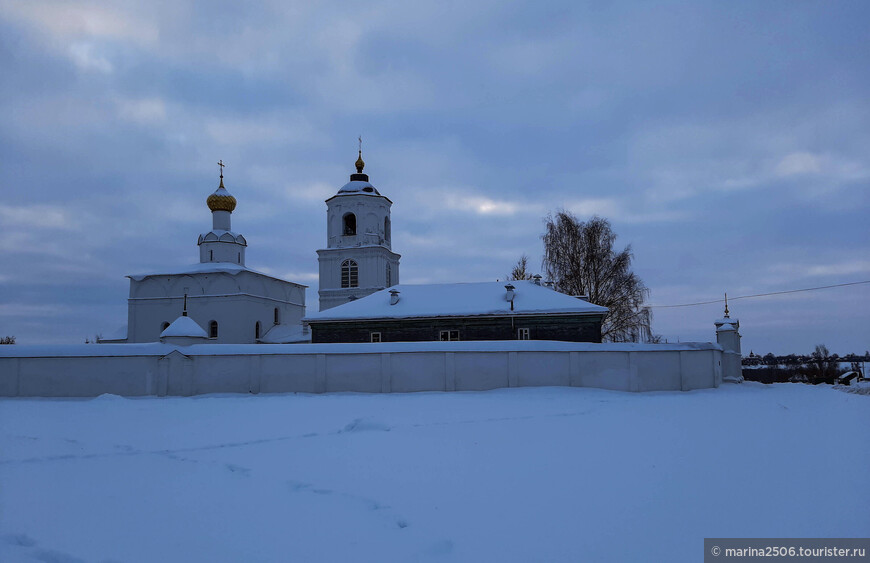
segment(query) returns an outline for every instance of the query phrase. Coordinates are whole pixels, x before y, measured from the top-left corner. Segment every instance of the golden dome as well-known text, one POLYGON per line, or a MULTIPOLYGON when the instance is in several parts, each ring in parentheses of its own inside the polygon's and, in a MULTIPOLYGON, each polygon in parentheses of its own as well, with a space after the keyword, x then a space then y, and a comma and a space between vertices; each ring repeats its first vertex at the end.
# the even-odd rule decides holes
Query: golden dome
POLYGON ((223 211, 232 212, 235 208, 237 203, 235 198, 226 190, 223 184, 223 180, 222 177, 219 188, 207 198, 207 205, 212 212, 217 211, 223 211))
POLYGON ((360 149, 358 159, 355 164, 357 171, 357 173, 362 173, 363 170, 365 165, 361 155, 361 151, 360 149))

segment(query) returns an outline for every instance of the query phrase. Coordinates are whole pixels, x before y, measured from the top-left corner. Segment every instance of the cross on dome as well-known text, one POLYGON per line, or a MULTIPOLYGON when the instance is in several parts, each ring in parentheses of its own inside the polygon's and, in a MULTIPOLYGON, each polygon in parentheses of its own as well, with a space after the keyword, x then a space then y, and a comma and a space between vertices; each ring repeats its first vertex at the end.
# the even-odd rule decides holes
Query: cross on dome
POLYGON ((226 211, 231 213, 236 207, 236 200, 225 188, 223 181, 223 168, 226 166, 221 159, 217 163, 220 168, 220 183, 218 189, 207 198, 207 205, 212 212, 219 211, 226 211))
POLYGON ((365 164, 362 158, 361 153, 361 149, 362 141, 361 136, 358 137, 359 145, 359 155, 358 159, 355 164, 357 171, 357 173, 362 174, 365 164))

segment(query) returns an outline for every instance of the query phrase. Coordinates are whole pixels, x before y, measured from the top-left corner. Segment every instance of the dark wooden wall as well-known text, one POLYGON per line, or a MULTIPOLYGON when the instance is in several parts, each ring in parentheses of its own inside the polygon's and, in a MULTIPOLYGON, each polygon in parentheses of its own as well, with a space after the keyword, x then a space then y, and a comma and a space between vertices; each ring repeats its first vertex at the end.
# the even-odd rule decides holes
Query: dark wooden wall
POLYGON ((467 317, 420 319, 391 319, 348 321, 342 322, 319 321, 310 323, 313 343, 370 342, 372 332, 381 332, 382 342, 421 341, 439 341, 441 330, 460 330, 460 341, 491 340, 517 340, 518 328, 530 328, 530 339, 581 342, 601 342, 601 327, 602 317, 598 315, 542 315, 515 317, 467 317))

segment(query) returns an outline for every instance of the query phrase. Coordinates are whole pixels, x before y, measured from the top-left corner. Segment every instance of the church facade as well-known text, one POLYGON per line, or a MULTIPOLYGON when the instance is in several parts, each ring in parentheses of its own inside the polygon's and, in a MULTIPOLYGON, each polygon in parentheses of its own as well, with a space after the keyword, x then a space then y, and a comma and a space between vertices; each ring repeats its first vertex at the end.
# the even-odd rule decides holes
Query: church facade
POLYGON ((159 341, 161 334, 181 315, 186 300, 188 316, 204 330, 209 343, 254 343, 262 341, 271 332, 301 332, 301 320, 305 313, 305 286, 260 273, 245 266, 246 238, 231 229, 231 216, 236 206, 236 199, 226 190, 221 171, 220 186, 206 200, 212 215, 212 229, 198 237, 200 263, 183 268, 129 276, 128 320, 126 338, 100 339, 104 343, 134 343, 159 341))
POLYGON ((348 303, 399 283, 399 265, 400 255, 392 251, 392 240, 390 212, 392 201, 380 193, 369 181, 369 176, 363 172, 365 164, 360 153, 356 165, 357 172, 350 175, 350 180, 336 194, 327 200, 327 248, 317 250, 319 266, 319 302, 321 311, 348 303))

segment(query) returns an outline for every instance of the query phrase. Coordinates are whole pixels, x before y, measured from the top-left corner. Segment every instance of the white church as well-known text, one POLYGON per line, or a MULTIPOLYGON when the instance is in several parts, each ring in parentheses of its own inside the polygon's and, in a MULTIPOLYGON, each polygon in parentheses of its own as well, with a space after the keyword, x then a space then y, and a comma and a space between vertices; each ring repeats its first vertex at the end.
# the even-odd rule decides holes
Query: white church
MULTIPOLYGON (((130 285, 126 334, 100 339, 99 343, 132 343, 155 342, 167 335, 178 337, 176 328, 163 334, 184 311, 203 331, 202 343, 226 344, 307 342, 310 338, 302 323, 306 308, 305 293, 307 286, 278 278, 248 268, 245 264, 247 242, 243 235, 232 230, 232 214, 238 203, 224 185, 223 164, 221 160, 220 185, 205 201, 212 214, 212 229, 198 237, 199 263, 184 268, 129 275, 130 285)), ((380 194, 363 171, 365 164, 360 150, 355 166, 357 171, 350 175, 350 180, 327 200, 327 248, 318 250, 320 277, 319 291, 320 309, 324 310, 356 300, 399 283, 399 255, 391 250, 391 200, 380 194)), ((194 327, 188 321, 183 326, 194 327)))

